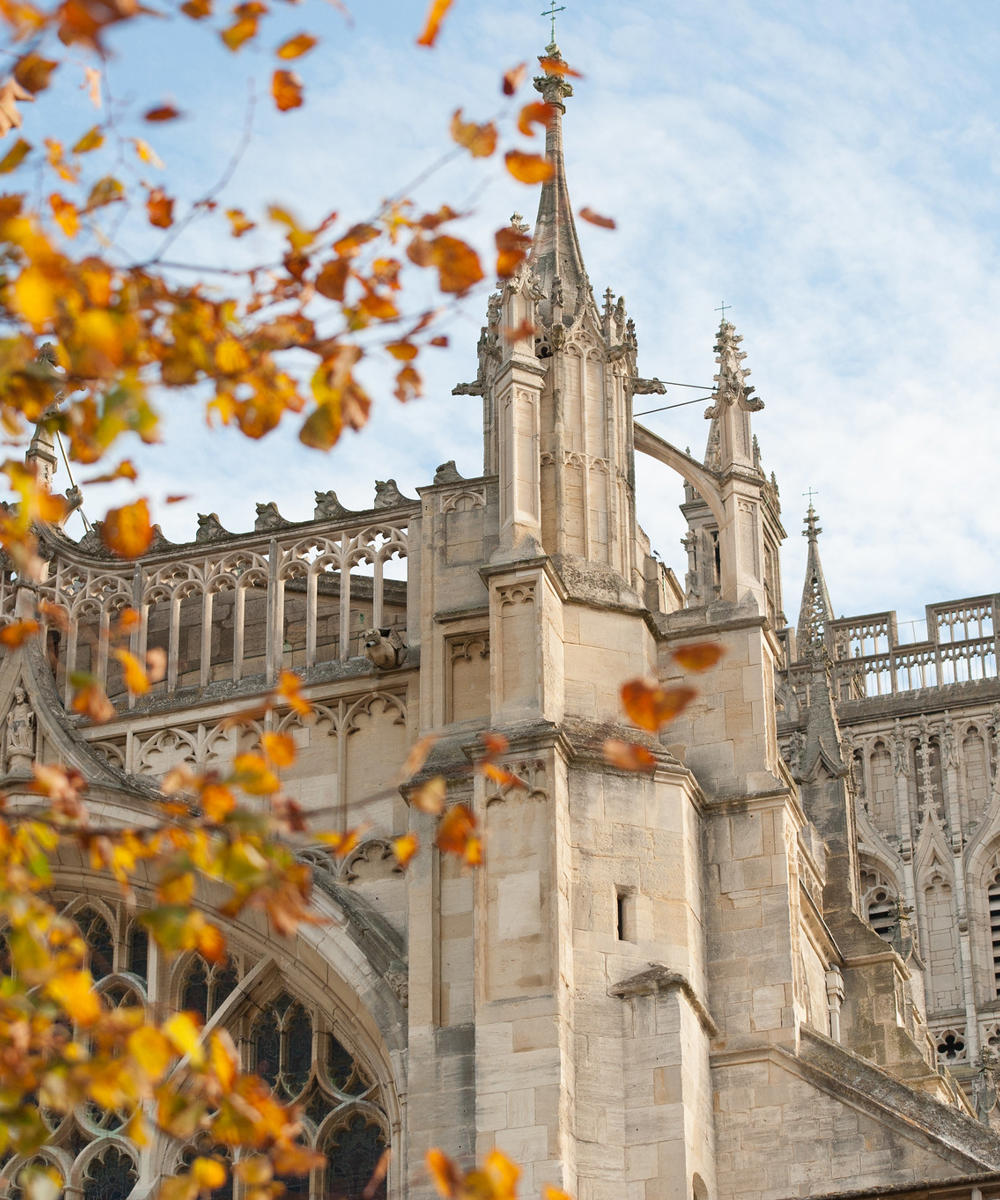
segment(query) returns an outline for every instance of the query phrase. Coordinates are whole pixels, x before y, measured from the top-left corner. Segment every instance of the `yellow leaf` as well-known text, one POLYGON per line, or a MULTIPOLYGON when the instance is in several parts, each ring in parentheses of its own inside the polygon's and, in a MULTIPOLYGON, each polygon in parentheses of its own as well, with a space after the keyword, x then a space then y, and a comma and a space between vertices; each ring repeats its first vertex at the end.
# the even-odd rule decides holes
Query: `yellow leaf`
POLYGON ((406 867, 419 848, 419 840, 416 834, 408 833, 393 840, 392 845, 393 852, 401 867, 406 867))
POLYGON ((289 60, 299 58, 317 45, 317 38, 307 33, 303 33, 289 39, 279 46, 276 52, 278 58, 289 60))
POLYGON ((157 1200, 195 1200, 198 1193, 198 1186, 196 1180, 190 1175, 182 1175, 180 1176, 168 1176, 160 1180, 157 1200))
POLYGON ((198 1156, 192 1163, 190 1170, 192 1176, 198 1184, 200 1190, 207 1191, 212 1191, 223 1186, 227 1177, 226 1167, 217 1159, 198 1156))
POLYGON ((192 1015, 187 1012, 180 1012, 169 1018, 162 1028, 164 1033, 177 1053, 188 1057, 193 1066, 197 1068, 205 1064, 205 1051, 200 1042, 200 1030, 192 1015))
POLYGON ((273 1177, 273 1170, 271 1162, 264 1155, 254 1155, 247 1158, 240 1159, 233 1168, 233 1173, 243 1182, 253 1187, 258 1187, 268 1184, 273 1177))
POLYGON ((711 668, 723 657, 725 650, 720 644, 712 642, 703 642, 680 646, 672 652, 673 659, 684 669, 694 672, 702 672, 711 668))
POLYGON ((261 743, 265 753, 278 768, 291 766, 294 762, 296 757, 296 751, 294 739, 287 734, 268 731, 261 735, 261 743))
POLYGON ((299 107, 303 104, 303 90, 301 81, 294 71, 283 70, 276 70, 272 77, 272 95, 279 111, 286 111, 299 107))
POLYGON ((141 161, 157 168, 161 168, 165 165, 149 144, 143 138, 133 138, 132 141, 137 154, 141 161))
POLYGON ((17 168, 31 150, 31 144, 21 137, 0 161, 0 174, 7 174, 17 168))
POLYGON ((153 1026, 145 1024, 129 1034, 127 1044, 129 1052, 135 1062, 148 1077, 151 1083, 155 1084, 164 1076, 174 1056, 174 1050, 165 1036, 153 1026))
POLYGON ((96 125, 83 135, 73 147, 73 152, 80 154, 89 152, 99 148, 104 143, 104 136, 100 125, 96 125))
POLYGON ((119 648, 114 650, 114 657, 123 664, 126 687, 133 695, 145 695, 149 690, 151 685, 146 673, 137 659, 128 651, 119 648))
POLYGON ((516 1185, 521 1173, 520 1168, 499 1149, 494 1149, 487 1154, 484 1163, 484 1172, 490 1180, 492 1185, 492 1200, 513 1200, 516 1196, 516 1185))
POLYGON ((87 1027, 95 1023, 101 1015, 101 1005, 98 997, 93 990, 93 979, 89 971, 66 971, 55 976, 46 983, 45 991, 67 1014, 75 1023, 83 1027, 87 1027))
POLYGON ((428 735, 418 740, 410 750, 400 772, 400 781, 404 781, 419 771, 423 766, 431 749, 437 740, 437 735, 428 735))
POLYGON ((209 1065, 223 1092, 230 1091, 237 1075, 238 1061, 236 1050, 228 1033, 223 1030, 215 1030, 211 1035, 209 1043, 209 1065))
POLYGON ((441 776, 435 776, 414 791, 410 797, 410 803, 420 811, 433 815, 440 815, 444 808, 446 799, 447 787, 445 779, 441 776))
POLYGON ((417 41, 418 45, 428 47, 433 46, 438 36, 444 18, 452 4, 453 0, 432 0, 429 8, 423 29, 417 41))
POLYGON ((29 266, 22 271, 13 285, 12 305, 36 331, 41 331, 53 320, 57 313, 56 290, 43 270, 35 266, 29 266))
POLYGON ((439 1193, 445 1200, 449 1200, 457 1195, 461 1182, 461 1174, 456 1164, 438 1148, 432 1148, 426 1154, 425 1161, 431 1177, 439 1193))

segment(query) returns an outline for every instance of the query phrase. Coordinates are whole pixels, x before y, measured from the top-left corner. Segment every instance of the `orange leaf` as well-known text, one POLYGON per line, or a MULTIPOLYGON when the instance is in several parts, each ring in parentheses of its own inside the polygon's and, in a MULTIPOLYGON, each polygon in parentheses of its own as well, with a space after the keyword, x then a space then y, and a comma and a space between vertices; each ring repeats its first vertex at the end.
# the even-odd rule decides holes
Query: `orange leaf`
POLYGON ((536 101, 524 105, 520 111, 517 123, 518 130, 526 136, 534 136, 534 125, 539 124, 546 128, 552 123, 557 111, 555 106, 544 102, 536 101))
POLYGON ((301 681, 295 673, 283 669, 275 695, 300 715, 307 716, 312 712, 312 705, 301 693, 301 681))
POLYGON ((137 610, 131 607, 126 607, 119 613, 116 625, 118 634, 127 634, 141 625, 141 616, 137 610))
POLYGON ((509 225, 498 230, 495 235, 497 251, 497 274, 501 279, 510 278, 524 260, 531 246, 531 238, 513 226, 509 225))
POLYGON ((9 649, 16 649, 40 631, 40 625, 36 620, 20 620, 4 625, 0 630, 0 644, 9 649))
POLYGON ((484 747, 486 760, 493 759, 504 753, 508 750, 509 746, 508 740, 503 735, 490 732, 483 732, 479 735, 484 747))
POLYGON ((492 121, 484 124, 462 121, 462 109, 458 108, 454 113, 451 121, 450 132, 454 141, 467 149, 473 157, 487 157, 493 154, 497 146, 498 134, 497 127, 492 121))
POLYGON ((232 236, 236 238, 242 237, 247 232, 256 227, 255 223, 247 218, 241 209, 228 209, 225 214, 230 221, 232 236))
POLYGON ((449 235, 440 234, 430 242, 430 260, 439 271, 439 287, 442 292, 462 294, 485 277, 478 256, 473 248, 463 241, 449 235))
POLYGON ((146 652, 146 668, 150 683, 154 684, 161 681, 165 677, 167 662, 166 650, 161 647, 154 647, 146 652))
POLYGON ((280 782, 276 774, 271 770, 264 756, 254 753, 236 755, 233 764, 233 779, 248 795, 271 795, 280 788, 280 782))
POLYGON ((132 504, 109 510, 101 527, 101 538, 104 545, 114 553, 123 558, 136 558, 146 552, 153 538, 153 532, 146 500, 141 498, 132 504))
POLYGON ((408 833, 393 840, 392 845, 393 852, 401 867, 405 868, 416 853, 419 847, 419 840, 416 834, 408 833))
POLYGON ((472 836, 467 839, 465 850, 462 856, 464 862, 467 866, 476 867, 482 865, 483 861, 483 847, 482 838, 478 836, 472 836))
POLYGON ((403 341, 386 344, 385 348, 390 355, 400 361, 407 362, 412 360, 418 356, 418 347, 411 342, 403 341))
POLYGON ((409 797, 411 805, 420 811, 436 816, 441 814, 445 804, 447 788, 445 779, 441 776, 435 776, 414 791, 409 797))
POLYGON ((296 757, 296 750, 294 740, 289 734, 268 731, 262 734, 261 743, 267 757, 279 768, 291 766, 294 762, 296 757))
POLYGON ((551 163, 544 157, 515 150, 506 152, 505 161, 508 172, 518 181, 528 184, 535 184, 544 182, 551 178, 554 169, 551 163))
POLYGON ((518 776, 502 767, 485 760, 479 767, 480 772, 487 778, 491 779, 503 788, 515 787, 527 790, 527 783, 518 776))
POLYGON ((501 90, 504 95, 510 96, 514 94, 522 84, 526 74, 526 63, 522 62, 515 67, 508 69, 504 74, 502 78, 501 90))
POLYGON ((621 689, 622 702, 629 719, 639 727, 653 733, 657 732, 661 726, 674 719, 691 701, 697 694, 694 689, 686 687, 664 688, 656 684, 639 679, 628 682, 621 689))
POLYGON ((439 823, 435 842, 443 852, 464 855, 468 840, 474 835, 477 825, 476 818, 465 804, 460 803, 454 805, 444 813, 439 823))
POLYGON ((76 690, 72 702, 72 707, 75 712, 85 715, 96 724, 103 724, 115 717, 115 710, 102 688, 95 682, 88 682, 76 690))
POLYGON ((525 318, 517 327, 505 327, 503 332, 505 339, 509 342, 514 342, 526 338, 531 338, 538 332, 537 327, 525 318))
POLYGON ((307 33, 302 33, 287 40, 278 47, 276 54, 278 58, 286 60, 297 59, 305 54, 317 45, 317 38, 307 33))
POLYGON ((286 70, 275 70, 272 79, 272 95, 279 111, 286 111, 299 107, 303 104, 303 91, 301 81, 295 72, 286 70))
POLYGON ((227 1169, 218 1159, 199 1156, 195 1158, 191 1165, 190 1174, 197 1184, 200 1191, 205 1192, 210 1192, 223 1186, 227 1178, 227 1169))
POLYGON ((637 744, 616 739, 609 739, 604 742, 603 750, 605 760, 611 765, 627 771, 653 771, 656 767, 656 757, 647 749, 637 744))
POLYGON ((418 772, 423 766, 431 749, 437 740, 436 735, 427 735, 417 741, 409 751, 400 771, 399 777, 400 781, 405 781, 418 772))
POLYGON ((579 216, 584 220, 601 228, 612 229, 616 229, 616 223, 613 218, 602 216, 589 207, 584 207, 579 210, 579 216))
POLYGON ((138 660, 130 653, 123 649, 117 649, 113 652, 115 658, 123 664, 125 682, 129 691, 135 695, 142 695, 148 692, 150 688, 150 681, 138 660))
POLYGON ((400 402, 404 403, 411 399, 417 398, 423 394, 422 377, 412 366, 406 365, 400 369, 396 376, 396 384, 393 394, 400 402))
POLYGON ((151 225, 162 228, 169 228, 173 223, 173 211, 174 199, 168 196, 162 188, 157 187, 149 190, 146 203, 148 218, 151 225))
POLYGON ((181 6, 181 11, 190 18, 194 20, 201 20, 211 15, 213 10, 212 0, 186 0, 181 6))
POLYGON ((462 1179, 459 1167, 439 1149, 433 1148, 427 1152, 425 1160, 429 1173, 440 1195, 446 1200, 450 1200, 458 1194, 462 1179))
POLYGON ((223 934, 217 927, 206 922, 197 930, 197 948, 200 954, 211 963, 220 964, 226 961, 226 942, 223 934))
POLYGON ((683 669, 694 672, 702 672, 711 668, 724 656, 725 650, 720 644, 711 642, 691 644, 679 647, 672 652, 672 657, 683 669))
POLYGON ((144 115, 144 120, 155 123, 170 121, 176 119, 181 115, 179 110, 171 104, 164 104, 153 108, 147 111, 144 115))
POLYGON ((347 258, 339 257, 325 263, 315 281, 316 289, 321 295, 341 303, 344 299, 346 285, 350 272, 350 263, 347 258))
POLYGON ((451 6, 453 0, 431 0, 424 27, 417 41, 417 45, 429 47, 433 46, 438 36, 442 22, 451 6))
POLYGON ((570 76, 576 78, 582 78, 581 73, 573 69, 565 62, 561 58, 547 57, 540 57, 539 62, 543 70, 547 74, 561 77, 570 76))

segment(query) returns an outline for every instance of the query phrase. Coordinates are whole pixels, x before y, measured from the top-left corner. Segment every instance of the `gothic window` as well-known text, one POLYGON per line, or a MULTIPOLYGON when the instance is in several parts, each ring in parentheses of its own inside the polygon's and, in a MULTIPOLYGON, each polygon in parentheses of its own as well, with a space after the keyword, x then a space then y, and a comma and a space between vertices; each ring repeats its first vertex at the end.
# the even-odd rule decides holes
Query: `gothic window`
POLYGON ((128 933, 127 954, 127 970, 145 981, 147 977, 148 965, 148 932, 135 920, 131 925, 128 933))
POLYGON ((212 1016, 235 989, 239 980, 239 973, 236 965, 230 958, 220 964, 209 964, 201 955, 194 955, 186 967, 179 998, 179 1005, 182 1010, 198 1012, 204 1021, 212 1016))
POLYGON ((891 940, 896 932, 898 924, 898 890, 877 871, 873 869, 862 869, 861 878, 864 910, 868 921, 876 933, 886 940, 891 940))
POLYGON ((102 915, 92 908, 82 908, 72 915, 88 948, 90 970, 95 980, 99 980, 114 972, 114 943, 110 927, 102 915))
POLYGON ((134 1159, 124 1146, 115 1142, 110 1142, 91 1158, 86 1167, 83 1180, 83 1200, 126 1200, 137 1180, 138 1173, 134 1159))
POLYGON ((364 1193, 367 1200, 381 1200, 386 1194, 384 1176, 375 1187, 367 1191, 369 1182, 374 1180, 386 1147, 385 1135, 380 1123, 359 1113, 332 1131, 325 1140, 322 1148, 327 1158, 324 1194, 330 1197, 340 1197, 344 1200, 359 1200, 364 1193))

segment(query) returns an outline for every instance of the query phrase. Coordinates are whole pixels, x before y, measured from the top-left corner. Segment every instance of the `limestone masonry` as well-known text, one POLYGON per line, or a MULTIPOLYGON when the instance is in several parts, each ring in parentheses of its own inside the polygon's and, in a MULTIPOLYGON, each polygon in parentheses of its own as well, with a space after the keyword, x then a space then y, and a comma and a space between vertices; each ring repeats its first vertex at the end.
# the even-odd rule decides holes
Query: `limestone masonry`
MULTIPOLYGON (((68 608, 72 622, 0 660, 3 790, 18 804, 35 758, 79 768, 103 822, 152 820, 152 784, 174 765, 223 766, 260 735, 225 720, 271 688, 285 667, 300 672, 318 719, 280 718, 299 746, 287 787, 305 809, 347 826, 369 820, 366 838, 343 864, 313 853, 322 923, 282 940, 254 913, 232 925, 229 964, 159 957, 108 880, 76 861, 62 864, 56 887, 90 944, 93 973, 114 1001, 193 1009, 231 1029, 250 1066, 304 1106, 307 1139, 330 1154, 330 1166, 288 1186, 293 1196, 358 1198, 376 1159, 390 1145, 389 1197, 430 1197, 423 1153, 434 1145, 468 1163, 497 1145, 521 1164, 524 1197, 552 1183, 581 1200, 769 1200, 826 1195, 1000 1198, 1000 1139, 993 1129, 1000 1033, 1000 706, 996 595, 929 605, 926 642, 900 641, 893 612, 834 620, 813 508, 805 518, 810 557, 796 627, 785 621, 778 550, 784 537, 777 484, 765 475, 750 420, 760 411, 735 327, 721 322, 704 462, 633 423, 633 396, 664 389, 638 373, 635 327, 610 289, 597 304, 584 268, 563 171, 561 116, 570 85, 550 75, 535 84, 560 113, 546 138, 556 175, 542 190, 530 260, 490 298, 476 378, 455 391, 483 397, 484 472, 466 479, 448 462, 414 498, 381 481, 371 510, 347 511, 332 492, 317 493, 314 520, 293 523, 262 502, 253 532, 228 533, 211 514, 184 546, 161 539, 134 565, 106 555, 94 533, 75 543, 56 527, 41 531, 48 570, 40 595, 68 608), (395 781, 409 746, 428 732, 439 735, 425 772, 445 775, 485 829, 486 865, 471 873, 433 850, 433 818, 411 809, 395 781), (683 478, 689 568, 683 585, 655 559, 635 517, 634 453, 650 454, 683 478), (618 689, 635 676, 687 681, 672 652, 706 639, 725 649, 691 706, 655 740, 626 726, 618 689), (106 630, 125 605, 141 613, 131 651, 164 650, 167 673, 147 697, 129 699, 106 630), (529 787, 505 792, 467 769, 484 728, 510 739, 505 762, 529 787), (81 670, 103 679, 120 715, 98 728, 69 712, 70 676, 81 670), (604 761, 607 737, 644 738, 657 757, 654 774, 628 774, 604 761), (403 874, 389 841, 413 829, 424 847, 403 874)), ((54 1125, 50 1156, 79 1200, 140 1200, 199 1148, 162 1141, 141 1151, 124 1140, 116 1116, 89 1108, 54 1125)), ((7 569, 0 583, 2 620, 32 611, 35 595, 7 569)), ((28 455, 51 479, 56 455, 41 431, 28 455)))

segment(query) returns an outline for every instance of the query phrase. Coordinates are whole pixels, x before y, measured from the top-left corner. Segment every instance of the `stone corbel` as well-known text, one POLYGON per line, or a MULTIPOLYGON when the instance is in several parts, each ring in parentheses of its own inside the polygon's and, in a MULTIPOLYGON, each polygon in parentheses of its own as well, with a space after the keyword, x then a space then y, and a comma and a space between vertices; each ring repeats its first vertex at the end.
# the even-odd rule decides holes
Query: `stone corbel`
POLYGON ((684 975, 661 964, 654 963, 645 971, 624 980, 609 989, 609 995, 624 999, 665 994, 675 990, 680 991, 696 1014, 703 1029, 711 1037, 717 1036, 718 1028, 707 1008, 695 991, 691 983, 684 975))

